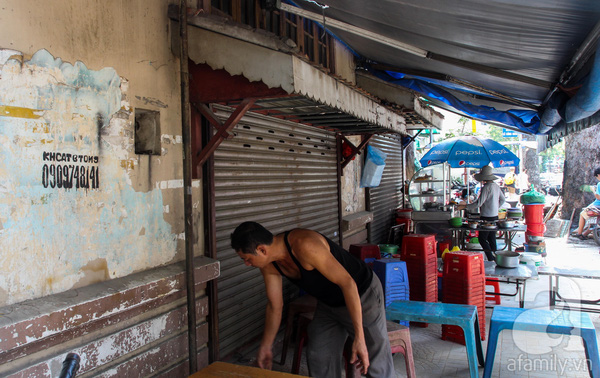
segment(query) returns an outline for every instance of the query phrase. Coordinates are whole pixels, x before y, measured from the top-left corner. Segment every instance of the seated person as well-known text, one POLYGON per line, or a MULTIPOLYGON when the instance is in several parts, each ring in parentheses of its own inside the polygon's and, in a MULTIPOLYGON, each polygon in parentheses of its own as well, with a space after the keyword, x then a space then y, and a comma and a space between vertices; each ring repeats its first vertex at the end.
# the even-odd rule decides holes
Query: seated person
POLYGON ((586 239, 586 235, 583 235, 583 230, 586 222, 590 217, 588 214, 588 210, 591 210, 597 207, 600 211, 600 166, 594 170, 594 174, 595 178, 599 181, 596 188, 596 192, 594 193, 595 199, 592 203, 585 208, 583 208, 580 214, 578 228, 576 232, 571 235, 582 240, 586 239))
POLYGON ((510 195, 514 195, 516 193, 515 182, 516 182, 515 167, 510 167, 510 171, 506 174, 503 181, 510 195))

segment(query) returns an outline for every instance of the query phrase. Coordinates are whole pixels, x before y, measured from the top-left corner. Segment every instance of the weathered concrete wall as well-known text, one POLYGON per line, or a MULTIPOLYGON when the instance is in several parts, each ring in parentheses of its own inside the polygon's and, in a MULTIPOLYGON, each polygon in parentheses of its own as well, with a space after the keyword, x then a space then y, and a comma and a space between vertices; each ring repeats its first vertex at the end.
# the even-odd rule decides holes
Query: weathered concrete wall
MULTIPOLYGON (((347 164, 343 171, 343 175, 341 179, 342 183, 342 216, 345 216, 363 211, 366 209, 365 196, 365 192, 364 188, 360 188, 360 182, 362 171, 363 157, 364 151, 361 155, 357 155, 354 160, 347 164)), ((361 142, 361 136, 349 136, 347 139, 351 141, 354 146, 359 146, 361 142)))
POLYGON ((343 79, 353 84, 356 84, 355 66, 354 58, 353 54, 342 44, 338 41, 334 39, 334 49, 335 55, 334 59, 335 65, 335 73, 343 79))
MULTIPOLYGON (((99 3, 64 1, 48 7, 30 1, 8 0, 3 3, 0 31, 1 47, 15 50, 2 56, 0 78, 0 249, 2 253, 0 260, 0 306, 40 297, 141 271, 182 259, 184 241, 179 69, 178 59, 170 51, 167 11, 168 1, 107 1, 99 3), (136 155, 134 151, 134 113, 137 108, 160 112, 161 136, 161 152, 160 156, 136 155)), ((201 228, 200 184, 196 181, 194 194, 197 230, 201 228)))
MULTIPOLYGON (((187 359, 188 353, 185 264, 180 262, 112 280, 26 302, 3 307, 0 319, 0 377, 57 377, 68 351, 81 355, 81 365, 77 377, 124 377, 128 376, 185 377, 189 375, 187 359)), ((194 262, 197 325, 196 330, 198 366, 202 367, 208 365, 208 345, 209 327, 205 318, 209 313, 209 301, 205 291, 207 282, 218 277, 220 272, 219 262, 205 257, 197 257, 194 262)))

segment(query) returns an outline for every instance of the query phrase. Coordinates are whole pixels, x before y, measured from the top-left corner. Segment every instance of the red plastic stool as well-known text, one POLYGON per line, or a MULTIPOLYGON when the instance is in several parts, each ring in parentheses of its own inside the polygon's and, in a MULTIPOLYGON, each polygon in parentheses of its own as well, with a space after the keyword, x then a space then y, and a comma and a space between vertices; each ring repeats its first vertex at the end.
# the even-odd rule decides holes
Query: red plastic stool
MULTIPOLYGON (((486 278, 485 282, 486 286, 492 286, 494 289, 495 294, 500 292, 499 283, 497 278, 486 278)), ((496 305, 500 305, 501 304, 501 300, 500 295, 486 295, 486 301, 494 301, 496 305)))
MULTIPOLYGON (((392 354, 401 353, 405 356, 407 375, 410 378, 416 377, 410 332, 409 328, 403 325, 388 320, 386 324, 392 354)), ((314 313, 304 313, 299 316, 298 325, 298 339, 292 367, 292 374, 298 374, 301 360, 302 350, 307 338, 307 326, 313 318, 314 313)), ((345 360, 346 378, 361 378, 360 371, 353 365, 349 363, 349 355, 351 351, 352 341, 349 337, 345 344, 343 353, 345 360)))

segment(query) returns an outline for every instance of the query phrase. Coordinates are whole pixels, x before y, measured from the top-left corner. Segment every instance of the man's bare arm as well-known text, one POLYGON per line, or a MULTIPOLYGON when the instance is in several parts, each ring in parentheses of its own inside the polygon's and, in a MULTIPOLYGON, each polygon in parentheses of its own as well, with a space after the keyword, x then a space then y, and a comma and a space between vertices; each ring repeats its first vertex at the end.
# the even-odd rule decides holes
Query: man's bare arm
POLYGON ((268 302, 266 307, 265 326, 263 336, 257 357, 258 366, 264 369, 271 369, 273 356, 272 353, 272 346, 281 323, 283 303, 282 288, 282 278, 278 271, 271 264, 261 270, 264 280, 268 302))

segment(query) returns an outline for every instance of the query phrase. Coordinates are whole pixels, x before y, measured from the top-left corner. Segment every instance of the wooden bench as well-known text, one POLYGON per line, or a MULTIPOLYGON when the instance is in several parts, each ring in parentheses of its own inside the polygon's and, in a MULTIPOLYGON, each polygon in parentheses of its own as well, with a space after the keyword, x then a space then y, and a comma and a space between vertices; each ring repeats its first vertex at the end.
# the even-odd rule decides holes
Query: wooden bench
POLYGON ((435 302, 403 301, 393 301, 386 309, 386 314, 387 320, 396 321, 406 320, 410 321, 427 323, 442 324, 446 324, 460 326, 464 331, 470 374, 472 378, 479 376, 477 364, 478 360, 480 366, 484 366, 484 359, 481 341, 478 315, 477 315, 477 306, 435 302))

